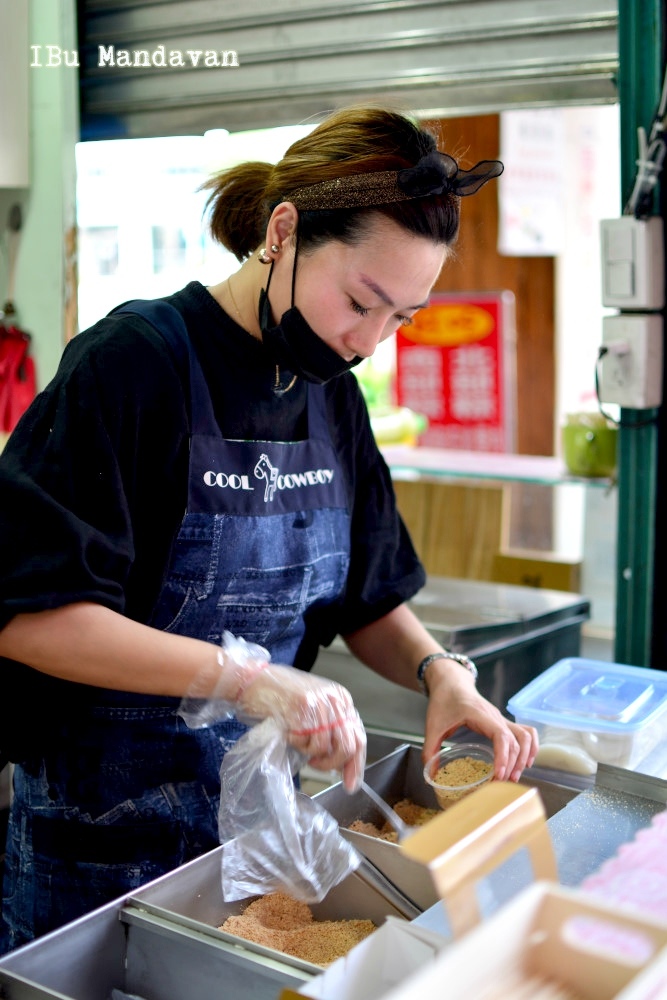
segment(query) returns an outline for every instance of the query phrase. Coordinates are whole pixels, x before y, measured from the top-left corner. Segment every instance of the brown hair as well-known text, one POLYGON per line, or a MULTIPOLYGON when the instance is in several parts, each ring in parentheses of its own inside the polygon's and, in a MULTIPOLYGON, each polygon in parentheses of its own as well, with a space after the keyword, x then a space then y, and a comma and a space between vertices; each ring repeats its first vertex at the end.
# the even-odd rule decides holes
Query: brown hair
MULTIPOLYGON (((378 171, 399 170, 414 166, 425 154, 437 149, 437 141, 432 133, 401 113, 371 106, 345 108, 332 113, 309 134, 293 143, 277 165, 253 161, 238 165, 213 176, 203 187, 211 191, 207 204, 211 211, 209 222, 212 237, 233 253, 240 262, 250 256, 262 242, 272 209, 281 202, 290 200, 290 194, 308 185, 348 175, 378 171)), ((455 240, 459 224, 459 198, 449 193, 384 205, 351 209, 304 210, 299 212, 299 247, 301 253, 334 239, 350 244, 360 241, 373 214, 381 213, 410 232, 446 245, 455 240)))

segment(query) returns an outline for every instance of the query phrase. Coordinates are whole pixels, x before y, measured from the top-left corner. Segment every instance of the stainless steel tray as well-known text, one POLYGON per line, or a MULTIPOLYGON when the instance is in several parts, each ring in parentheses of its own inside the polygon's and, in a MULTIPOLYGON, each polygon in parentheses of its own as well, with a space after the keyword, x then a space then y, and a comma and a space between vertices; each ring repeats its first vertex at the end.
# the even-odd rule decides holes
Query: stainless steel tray
MULTIPOLYGON (((128 896, 127 905, 135 910, 155 916, 216 941, 232 944, 253 953, 311 974, 320 973, 322 967, 217 929, 229 916, 241 913, 251 900, 247 899, 235 902, 226 902, 221 894, 221 846, 128 896)), ((369 919, 379 927, 388 915, 407 920, 414 919, 421 911, 375 868, 366 861, 361 867, 333 888, 322 901, 310 905, 316 920, 369 919)))
MULTIPOLYGON (((339 782, 313 796, 338 821, 342 834, 390 880, 400 891, 411 899, 422 911, 439 902, 431 877, 425 868, 403 855, 396 844, 347 829, 350 823, 357 819, 382 825, 384 820, 368 797, 361 792, 349 796, 339 782)), ((437 802, 430 786, 424 781, 420 747, 404 743, 366 768, 365 779, 391 805, 403 798, 408 798, 419 805, 437 808, 437 802)), ((577 787, 577 777, 557 772, 549 772, 527 769, 522 777, 522 783, 538 788, 548 817, 553 815, 579 794, 585 786, 577 787)), ((474 734, 466 738, 474 740, 474 734)))
MULTIPOLYGON (((382 826, 385 821, 370 799, 361 792, 350 795, 339 782, 313 796, 337 821, 344 836, 422 911, 439 901, 428 870, 402 854, 397 845, 347 828, 356 819, 382 826)), ((420 748, 409 744, 403 744, 365 769, 365 781, 392 805, 404 797, 427 808, 439 808, 432 789, 424 780, 420 748)))
POLYGON ((139 998, 146 1000, 223 1000, 240 995, 246 1000, 274 1000, 286 986, 295 989, 311 976, 295 968, 259 956, 124 905, 122 899, 0 958, 0 995, 6 1000, 41 1000, 46 997, 67 1000, 111 1000, 112 996, 139 998))

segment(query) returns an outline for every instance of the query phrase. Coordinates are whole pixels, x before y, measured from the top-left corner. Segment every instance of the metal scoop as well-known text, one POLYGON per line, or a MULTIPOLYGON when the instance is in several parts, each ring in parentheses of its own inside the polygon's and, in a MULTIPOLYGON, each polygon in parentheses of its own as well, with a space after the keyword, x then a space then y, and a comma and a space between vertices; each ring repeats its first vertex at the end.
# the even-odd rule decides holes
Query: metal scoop
POLYGON ((370 786, 362 779, 360 787, 373 802, 397 833, 399 842, 403 840, 411 831, 412 827, 405 823, 389 804, 370 786))

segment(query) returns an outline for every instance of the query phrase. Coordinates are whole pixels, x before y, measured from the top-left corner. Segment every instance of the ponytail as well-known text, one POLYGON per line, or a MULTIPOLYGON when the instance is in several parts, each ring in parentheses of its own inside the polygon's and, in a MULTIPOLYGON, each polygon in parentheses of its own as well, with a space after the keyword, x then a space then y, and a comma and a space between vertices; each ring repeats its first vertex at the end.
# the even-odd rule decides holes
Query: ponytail
POLYGON ((204 190, 209 189, 211 193, 207 201, 207 208, 211 210, 209 224, 212 237, 234 254, 240 262, 250 256, 262 241, 270 213, 269 203, 265 195, 274 167, 269 163, 252 161, 241 164, 215 175, 202 186, 204 190))

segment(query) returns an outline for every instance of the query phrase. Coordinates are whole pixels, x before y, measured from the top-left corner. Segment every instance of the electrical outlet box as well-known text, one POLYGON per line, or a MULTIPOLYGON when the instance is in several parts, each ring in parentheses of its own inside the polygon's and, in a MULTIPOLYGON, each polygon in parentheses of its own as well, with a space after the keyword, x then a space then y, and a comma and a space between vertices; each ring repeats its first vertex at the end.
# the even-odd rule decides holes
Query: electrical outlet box
POLYGON ((616 219, 602 220, 600 226, 602 281, 602 305, 625 310, 661 310, 665 303, 664 249, 663 244, 663 221, 660 215, 640 220, 629 214, 616 219))
POLYGON ((621 314, 603 318, 603 337, 602 346, 608 349, 599 362, 598 395, 601 403, 614 403, 626 408, 637 409, 653 408, 662 404, 663 331, 662 317, 657 314, 621 314))

